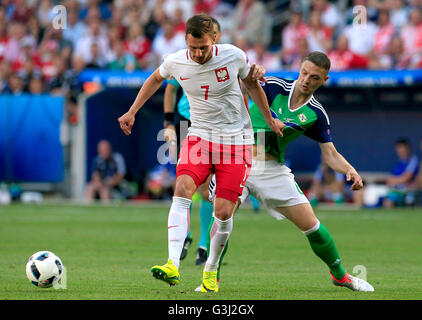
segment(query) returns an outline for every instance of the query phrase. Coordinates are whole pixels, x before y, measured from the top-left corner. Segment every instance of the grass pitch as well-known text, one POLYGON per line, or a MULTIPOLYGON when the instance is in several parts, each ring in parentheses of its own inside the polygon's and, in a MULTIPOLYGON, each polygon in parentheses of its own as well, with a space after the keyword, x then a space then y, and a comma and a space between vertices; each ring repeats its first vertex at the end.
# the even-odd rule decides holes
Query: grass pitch
POLYGON ((16 300, 25 299, 95 300, 99 299, 160 300, 213 300, 271 300, 334 299, 349 300, 386 299, 393 300, 422 299, 421 255, 420 250, 422 235, 422 209, 392 210, 365 210, 357 211, 316 209, 316 214, 333 236, 345 267, 349 273, 359 276, 365 276, 375 289, 375 293, 357 293, 344 288, 334 287, 331 283, 327 267, 313 254, 305 236, 289 221, 276 221, 263 210, 258 213, 242 208, 236 215, 228 252, 224 261, 219 294, 199 294, 192 291, 201 283, 202 267, 195 266, 195 253, 199 236, 199 208, 193 208, 191 220, 191 232, 194 240, 187 257, 181 264, 181 283, 175 287, 170 287, 152 277, 150 271, 152 265, 165 263, 167 256, 167 218, 169 206, 121 205, 112 206, 42 205, 13 205, 0 208, 0 299, 16 300), (26 279, 25 268, 27 260, 34 252, 46 249, 57 254, 67 269, 67 289, 41 289, 34 286, 26 279))

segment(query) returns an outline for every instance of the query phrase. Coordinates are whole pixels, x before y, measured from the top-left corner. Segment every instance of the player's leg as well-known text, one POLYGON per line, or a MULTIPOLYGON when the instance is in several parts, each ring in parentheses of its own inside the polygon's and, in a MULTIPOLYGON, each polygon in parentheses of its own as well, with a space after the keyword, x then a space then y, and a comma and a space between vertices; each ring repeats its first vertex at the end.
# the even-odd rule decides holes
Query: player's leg
POLYGON ((179 270, 180 258, 185 239, 189 229, 189 214, 192 196, 196 189, 195 181, 188 175, 181 175, 177 177, 176 182, 175 190, 168 216, 168 262, 162 266, 158 265, 152 267, 151 271, 154 277, 158 279, 166 282, 170 285, 175 285, 179 283, 180 277, 179 270))
MULTIPOLYGON (((191 245, 193 241, 192 236, 191 238, 190 224, 189 226, 188 233, 184 241, 183 248, 180 256, 180 260, 184 260, 186 258, 188 251, 188 250, 191 245)), ((190 219, 192 211, 192 201, 191 203, 189 212, 189 216, 188 218, 190 222, 190 219)))
MULTIPOLYGON (((179 157, 182 146, 182 141, 184 141, 187 135, 187 132, 190 125, 190 121, 182 116, 183 115, 178 114, 177 116, 177 120, 175 124, 175 131, 177 142, 176 144, 177 160, 179 157)), ((183 248, 180 256, 180 260, 182 260, 186 258, 188 251, 189 248, 192 243, 193 239, 191 237, 190 229, 189 227, 188 233, 184 241, 183 248)), ((189 214, 191 214, 192 210, 192 202, 191 204, 189 214)))
POLYGON ((200 210, 200 239, 198 245, 196 260, 196 265, 202 265, 206 262, 208 250, 208 244, 207 246, 208 236, 208 232, 211 222, 214 208, 212 204, 209 199, 209 185, 211 178, 214 176, 210 174, 205 183, 201 185, 198 189, 202 197, 201 205, 200 210))
POLYGON ((220 259, 233 228, 233 214, 237 205, 238 199, 242 193, 244 185, 251 169, 252 148, 249 146, 231 146, 230 155, 230 164, 221 163, 215 164, 216 188, 216 196, 214 202, 214 221, 210 233, 210 239, 209 254, 204 268, 201 292, 211 291, 216 292, 219 290, 217 283, 217 276, 220 259))
POLYGON ((341 259, 333 238, 327 229, 316 217, 310 204, 308 203, 304 203, 286 207, 280 207, 276 209, 295 224, 306 236, 314 253, 328 266, 334 284, 346 286, 355 291, 373 291, 372 286, 363 280, 355 278, 349 275, 343 267, 341 263, 341 259))
POLYGON ((309 203, 304 203, 293 206, 278 208, 276 209, 295 224, 307 237, 311 247, 315 254, 326 263, 334 277, 341 279, 345 276, 346 272, 341 264, 341 260, 333 239, 327 229, 319 221, 314 214, 312 207, 309 203))
POLYGON ((153 276, 172 285, 179 283, 180 276, 178 270, 180 261, 180 257, 184 242, 189 229, 189 214, 192 197, 198 186, 203 183, 210 173, 211 163, 198 164, 197 159, 192 157, 203 152, 199 144, 201 139, 194 137, 193 138, 184 140, 176 171, 176 181, 174 194, 172 204, 170 208, 168 219, 168 249, 169 255, 168 262, 162 266, 154 266, 151 270, 153 276), (195 147, 196 153, 190 154, 190 150, 195 147))

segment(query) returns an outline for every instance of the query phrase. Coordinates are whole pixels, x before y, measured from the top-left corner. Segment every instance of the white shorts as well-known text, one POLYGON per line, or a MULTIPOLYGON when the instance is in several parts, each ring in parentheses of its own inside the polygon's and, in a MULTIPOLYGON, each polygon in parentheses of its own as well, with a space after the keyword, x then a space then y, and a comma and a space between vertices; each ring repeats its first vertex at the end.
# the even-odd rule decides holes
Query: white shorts
MULTIPOLYGON (((291 171, 288 167, 275 160, 267 161, 253 159, 252 168, 249 176, 245 184, 242 195, 239 198, 242 204, 250 194, 256 197, 267 210, 269 214, 279 221, 286 218, 274 208, 281 207, 288 207, 309 202, 297 184, 291 171)), ((214 197, 215 183, 215 178, 213 177, 210 183, 210 200, 212 201, 214 197)))

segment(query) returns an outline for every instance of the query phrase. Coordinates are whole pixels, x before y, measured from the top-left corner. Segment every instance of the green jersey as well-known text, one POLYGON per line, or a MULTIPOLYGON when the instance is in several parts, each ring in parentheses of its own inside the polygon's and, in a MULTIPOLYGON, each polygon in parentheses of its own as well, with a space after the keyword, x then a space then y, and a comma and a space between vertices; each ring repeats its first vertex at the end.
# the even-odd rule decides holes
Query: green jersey
POLYGON ((321 104, 312 96, 303 106, 292 111, 290 108, 290 101, 296 82, 297 81, 283 79, 275 77, 267 77, 267 83, 262 85, 271 109, 286 126, 283 131, 283 137, 279 137, 267 124, 259 108, 253 103, 249 109, 255 136, 255 144, 265 144, 265 152, 277 158, 283 165, 285 161, 284 157, 287 146, 290 142, 302 135, 305 135, 321 143, 331 142, 330 127, 329 118, 321 104))

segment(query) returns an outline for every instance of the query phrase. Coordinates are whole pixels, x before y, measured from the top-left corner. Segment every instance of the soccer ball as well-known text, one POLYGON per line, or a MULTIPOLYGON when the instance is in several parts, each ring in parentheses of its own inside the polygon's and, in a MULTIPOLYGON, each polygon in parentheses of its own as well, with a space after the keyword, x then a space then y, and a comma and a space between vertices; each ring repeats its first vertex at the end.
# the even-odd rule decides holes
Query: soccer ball
POLYGON ((28 260, 26 267, 26 274, 28 279, 36 286, 43 288, 47 288, 52 286, 58 282, 61 278, 63 271, 63 265, 59 257, 53 253, 49 251, 40 251, 33 254, 28 260))

